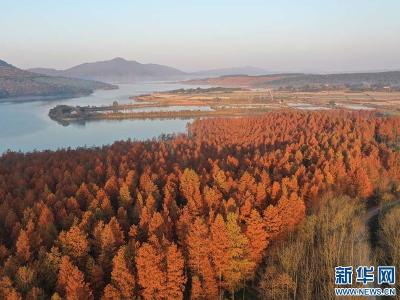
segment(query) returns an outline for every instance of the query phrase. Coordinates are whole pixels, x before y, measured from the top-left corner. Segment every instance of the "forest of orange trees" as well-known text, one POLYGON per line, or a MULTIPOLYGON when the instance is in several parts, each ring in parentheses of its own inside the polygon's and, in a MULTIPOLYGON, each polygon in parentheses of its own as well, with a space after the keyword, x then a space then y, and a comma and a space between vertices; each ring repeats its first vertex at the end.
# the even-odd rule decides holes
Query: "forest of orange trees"
POLYGON ((188 133, 146 141, 125 141, 102 147, 28 153, 6 153, 0 159, 0 299, 223 299, 249 295, 262 298, 258 293, 264 293, 269 283, 265 269, 275 262, 269 258, 269 248, 300 226, 325 195, 343 196, 358 202, 366 202, 379 192, 399 188, 400 176, 400 118, 381 115, 375 112, 348 112, 344 111, 314 112, 276 111, 257 117, 196 120, 188 126, 188 133))

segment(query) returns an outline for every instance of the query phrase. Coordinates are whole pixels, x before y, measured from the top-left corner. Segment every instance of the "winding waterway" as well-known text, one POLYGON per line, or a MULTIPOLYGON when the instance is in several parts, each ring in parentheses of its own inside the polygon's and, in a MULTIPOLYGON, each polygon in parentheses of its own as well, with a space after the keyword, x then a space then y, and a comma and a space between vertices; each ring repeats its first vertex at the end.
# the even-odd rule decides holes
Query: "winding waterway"
POLYGON ((175 89, 197 87, 178 84, 162 83, 140 83, 136 84, 122 84, 118 90, 98 91, 89 96, 53 101, 40 101, 20 103, 0 103, 0 155, 8 150, 28 152, 38 150, 55 150, 60 148, 90 146, 102 146, 119 140, 134 139, 139 140, 155 138, 163 134, 185 132, 187 123, 191 121, 178 119, 170 120, 105 120, 90 122, 83 124, 72 124, 68 126, 63 126, 51 120, 48 116, 48 110, 58 104, 79 105, 110 105, 115 100, 121 103, 127 103, 131 101, 130 96, 175 89))

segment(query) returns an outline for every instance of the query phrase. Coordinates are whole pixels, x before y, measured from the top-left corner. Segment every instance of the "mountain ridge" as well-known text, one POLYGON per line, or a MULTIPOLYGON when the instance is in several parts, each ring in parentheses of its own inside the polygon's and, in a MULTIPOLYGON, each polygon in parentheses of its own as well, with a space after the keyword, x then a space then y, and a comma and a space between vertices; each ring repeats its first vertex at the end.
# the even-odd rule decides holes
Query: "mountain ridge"
POLYGON ((6 62, 5 61, 0 59, 0 67, 7 67, 12 66, 6 62))
POLYGON ((34 68, 28 70, 48 75, 55 75, 76 78, 95 80, 114 83, 128 83, 140 81, 167 80, 181 79, 185 77, 187 73, 172 67, 158 64, 143 64, 133 60, 127 60, 121 57, 117 57, 110 60, 83 63, 64 70, 60 70, 43 68, 34 68))
POLYGON ((193 84, 204 84, 228 86, 270 87, 283 87, 290 86, 297 87, 309 85, 365 85, 363 84, 382 85, 386 84, 398 86, 400 80, 397 71, 369 72, 359 72, 323 74, 313 73, 273 73, 261 68, 249 66, 215 69, 192 72, 185 72, 179 69, 159 64, 149 63, 141 63, 135 60, 128 60, 121 57, 116 57, 112 59, 94 62, 87 62, 63 70, 59 70, 48 68, 36 68, 28 70, 51 76, 58 76, 91 80, 113 83, 132 83, 146 81, 182 81, 193 84))
POLYGON ((60 70, 52 68, 33 68, 28 70, 38 73, 53 76, 60 76, 96 80, 113 83, 131 83, 141 81, 179 80, 203 77, 214 77, 232 75, 261 75, 271 73, 261 68, 250 66, 223 68, 190 72, 186 72, 176 68, 164 65, 152 63, 141 63, 135 60, 128 60, 121 57, 112 58, 114 59, 92 62, 87 62, 76 65, 69 68, 60 70))
POLYGON ((106 83, 95 81, 85 80, 73 78, 66 78, 58 76, 57 77, 40 74, 33 72, 20 69, 0 59, 0 99, 4 101, 4 99, 12 99, 12 101, 29 101, 39 99, 45 100, 48 99, 73 97, 91 94, 95 89, 112 89, 117 87, 106 83))

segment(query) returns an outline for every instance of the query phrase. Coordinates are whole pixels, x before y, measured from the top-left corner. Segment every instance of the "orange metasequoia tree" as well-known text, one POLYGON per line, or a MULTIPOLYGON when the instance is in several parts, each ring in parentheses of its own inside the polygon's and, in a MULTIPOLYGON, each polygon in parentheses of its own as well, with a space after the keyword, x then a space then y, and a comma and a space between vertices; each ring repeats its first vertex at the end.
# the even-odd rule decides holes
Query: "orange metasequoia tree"
POLYGON ((30 246, 30 244, 26 231, 21 229, 18 239, 16 243, 16 247, 17 255, 23 262, 27 262, 29 259, 31 255, 30 246))
POLYGON ((93 299, 92 293, 87 283, 85 283, 83 274, 77 267, 73 265, 68 256, 62 256, 59 268, 58 281, 57 286, 59 291, 61 295, 64 295, 66 299, 80 300, 93 299))
POLYGON ((250 251, 249 253, 251 260, 254 264, 255 267, 261 262, 264 252, 268 244, 267 234, 263 220, 257 210, 253 209, 251 213, 250 217, 247 223, 247 226, 245 234, 249 241, 250 251))
POLYGON ((134 298, 135 279, 128 267, 126 261, 126 247, 121 247, 118 252, 113 259, 113 269, 111 275, 111 282, 112 288, 109 288, 109 295, 112 290, 114 293, 117 291, 122 299, 130 299, 134 298), (114 288, 115 290, 111 289, 114 288))
POLYGON ((162 298, 165 294, 166 278, 165 274, 162 269, 162 264, 163 260, 162 256, 158 251, 152 244, 148 243, 144 243, 139 249, 136 258, 136 265, 138 277, 138 282, 141 288, 142 288, 140 292, 142 297, 145 299, 158 299, 162 298))
POLYGON ((181 252, 178 248, 176 244, 172 243, 172 244, 168 246, 166 256, 166 262, 167 266, 166 273, 166 284, 165 288, 166 292, 166 299, 170 300, 177 299, 182 299, 186 282, 186 278, 184 272, 184 260, 183 256, 181 252))

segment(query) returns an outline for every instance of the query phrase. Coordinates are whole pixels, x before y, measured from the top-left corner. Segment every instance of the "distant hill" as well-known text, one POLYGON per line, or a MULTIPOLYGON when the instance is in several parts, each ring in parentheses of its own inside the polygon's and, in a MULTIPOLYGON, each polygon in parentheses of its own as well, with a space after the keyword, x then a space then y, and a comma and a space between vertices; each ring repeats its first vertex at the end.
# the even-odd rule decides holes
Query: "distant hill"
POLYGON ((11 65, 6 62, 2 60, 0 60, 0 67, 11 67, 11 65))
POLYGON ((192 75, 204 77, 220 76, 237 75, 248 75, 252 76, 265 75, 271 73, 261 68, 250 66, 245 66, 243 67, 225 68, 208 70, 200 71, 192 73, 190 74, 192 75))
POLYGON ((30 69, 30 71, 52 76, 59 76, 95 80, 114 83, 130 83, 140 81, 173 80, 185 78, 188 74, 184 72, 174 68, 162 65, 154 64, 144 64, 134 61, 129 61, 122 58, 115 58, 111 60, 81 64, 65 70, 60 70, 41 68, 30 69))
POLYGON ((183 82, 187 84, 200 85, 209 85, 231 87, 262 87, 267 85, 270 83, 275 81, 292 77, 296 77, 300 74, 275 74, 271 75, 254 76, 242 75, 234 75, 222 76, 214 78, 213 77, 209 78, 195 79, 184 81, 183 82))
POLYGON ((30 69, 29 71, 50 76, 57 76, 99 81, 113 83, 129 83, 145 81, 181 80, 190 79, 183 82, 190 84, 198 84, 240 87, 291 87, 295 88, 309 86, 322 86, 329 85, 334 86, 347 85, 351 86, 360 85, 380 85, 378 86, 388 85, 397 87, 400 86, 400 71, 367 73, 319 74, 304 74, 300 73, 286 74, 268 74, 269 72, 260 68, 249 66, 208 70, 189 73, 167 66, 156 64, 143 64, 136 61, 132 61, 117 57, 110 60, 88 63, 84 63, 65 70, 60 70, 45 68, 40 68, 30 69))
POLYGON ((143 64, 136 61, 131 61, 121 58, 115 58, 111 60, 81 64, 65 70, 59 70, 48 68, 38 68, 30 69, 29 71, 52 76, 60 76, 96 80, 114 83, 129 83, 141 81, 179 80, 189 78, 210 77, 214 77, 232 75, 264 75, 270 72, 260 68, 250 66, 229 68, 215 69, 188 73, 172 67, 156 64, 143 64))
POLYGON ((72 97, 91 94, 95 89, 112 89, 117 87, 115 86, 100 82, 85 80, 60 77, 54 77, 35 73, 19 69, 4 61, 0 60, 0 100, 5 98, 17 100, 31 100, 39 97, 52 98, 72 97))
POLYGON ((370 86, 383 86, 400 87, 400 71, 392 71, 390 72, 362 73, 328 74, 324 75, 316 74, 276 74, 257 76, 248 76, 244 75, 232 76, 223 76, 215 78, 208 78, 189 80, 183 82, 190 84, 228 86, 251 87, 255 88, 260 87, 290 87, 319 86, 327 85, 336 86, 355 86, 359 85, 370 86))

